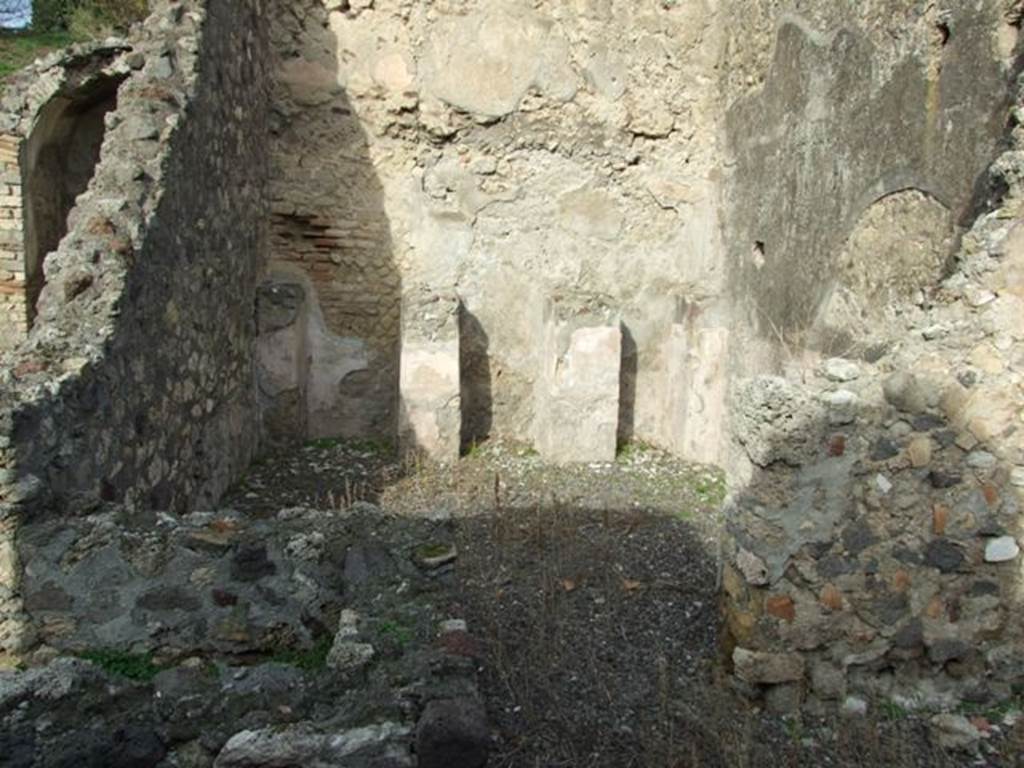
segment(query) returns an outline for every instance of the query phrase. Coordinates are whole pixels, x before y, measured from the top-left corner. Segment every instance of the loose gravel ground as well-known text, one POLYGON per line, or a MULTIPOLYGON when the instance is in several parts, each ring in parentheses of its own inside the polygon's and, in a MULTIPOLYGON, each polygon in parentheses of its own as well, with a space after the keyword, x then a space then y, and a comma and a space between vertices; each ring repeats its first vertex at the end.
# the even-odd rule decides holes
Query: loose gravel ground
POLYGON ((493 768, 670 766, 877 766, 1023 766, 1024 724, 990 713, 995 730, 978 755, 944 753, 933 746, 925 717, 894 710, 858 717, 781 717, 750 709, 719 677, 718 531, 725 482, 718 470, 690 465, 648 446, 629 446, 614 463, 569 467, 548 467, 529 449, 508 442, 482 445, 451 467, 401 466, 386 445, 324 440, 263 460, 225 500, 226 505, 260 517, 292 505, 344 509, 360 499, 378 504, 386 514, 388 530, 404 517, 447 530, 458 548, 448 604, 468 619, 475 639, 482 685, 494 731, 493 768))

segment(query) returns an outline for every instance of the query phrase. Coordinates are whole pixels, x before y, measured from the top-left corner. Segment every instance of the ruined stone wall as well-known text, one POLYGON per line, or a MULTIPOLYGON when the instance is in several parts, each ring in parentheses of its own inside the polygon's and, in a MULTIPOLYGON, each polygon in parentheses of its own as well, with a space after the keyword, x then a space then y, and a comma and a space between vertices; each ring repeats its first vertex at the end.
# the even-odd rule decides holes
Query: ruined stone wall
POLYGON ((747 2, 724 51, 738 66, 722 74, 729 101, 724 133, 733 161, 725 186, 727 263, 735 326, 729 423, 735 449, 724 574, 727 655, 739 685, 774 708, 821 707, 851 696, 893 700, 903 708, 948 708, 963 700, 993 703, 1012 697, 1024 678, 1021 617, 1021 488, 1024 457, 1020 438, 1022 310, 1019 287, 1019 115, 1013 103, 1020 4, 795 3, 747 2))
POLYGON ((31 516, 87 514, 100 501, 123 500, 130 505, 166 510, 211 504, 251 460, 259 440, 252 360, 255 286, 265 258, 267 234, 266 166, 267 42, 262 5, 256 1, 244 4, 160 3, 118 65, 128 76, 118 90, 118 109, 107 116, 107 133, 96 174, 70 214, 67 236, 45 262, 46 282, 38 302, 38 317, 28 339, 2 360, 0 376, 0 647, 15 651, 31 641, 29 626, 19 617, 17 541, 19 522, 31 516))
POLYGON ((315 419, 316 429, 389 435, 394 431, 401 296, 407 286, 428 285, 457 292, 462 302, 463 436, 466 442, 493 434, 529 439, 532 433, 534 384, 541 368, 538 322, 551 295, 566 290, 604 296, 621 311, 623 330, 621 436, 671 442, 665 412, 668 373, 664 352, 681 297, 697 302, 720 293, 716 149, 717 96, 712 74, 719 52, 714 3, 463 1, 426 4, 399 0, 278 2, 274 17, 275 67, 273 178, 274 263, 300 267, 309 277, 330 333, 362 345, 360 369, 335 382, 336 403, 315 419))
MULTIPOLYGON (((96 175, 70 215, 69 234, 46 263, 37 324, 0 370, 0 457, 3 463, 0 598, 15 606, 13 538, 19 514, 86 511, 98 499, 173 510, 212 502, 254 454, 260 421, 277 436, 394 436, 401 416, 401 392, 444 418, 429 426, 450 457, 455 405, 461 406, 463 443, 493 435, 533 439, 555 458, 600 442, 601 459, 613 459, 616 436, 664 443, 686 457, 717 461, 734 447, 724 574, 730 659, 738 680, 779 708, 842 699, 849 691, 919 697, 928 703, 1005 697, 1021 679, 1020 474, 1020 250, 1008 222, 1022 215, 1019 142, 988 171, 1021 114, 1008 121, 1021 3, 925 4, 903 0, 686 2, 474 0, 252 0, 241 10, 197 3, 162 5, 140 44, 111 63, 123 74, 96 175), (407 364, 443 349, 443 386, 414 387, 399 371, 402 327, 408 331, 407 364), (401 308, 430 317, 412 290, 445 297, 444 333, 426 334, 401 308), (602 309, 600 323, 579 309, 545 311, 566 295, 602 309), (586 411, 601 417, 576 431, 558 429, 586 411)), ((6 623, 0 646, 26 642, 6 623)))
POLYGON ((107 116, 107 134, 97 172, 69 217, 69 233, 45 263, 46 282, 38 302, 38 319, 28 340, 3 360, 2 423, 5 508, 31 494, 40 510, 81 513, 92 499, 124 499, 163 510, 213 501, 251 457, 257 439, 251 349, 255 335, 253 312, 256 279, 266 252, 265 132, 267 40, 258 2, 236 9, 192 3, 161 4, 130 51, 122 51, 113 65, 126 78, 118 90, 118 108, 107 116))
POLYGON ((10 350, 25 338, 35 315, 35 306, 44 281, 42 258, 55 249, 66 230, 67 217, 77 195, 84 191, 95 167, 104 133, 104 115, 116 105, 116 89, 129 70, 122 55, 127 47, 114 39, 100 43, 84 43, 49 55, 16 75, 4 94, 0 114, 0 145, 2 149, 2 193, 0 197, 0 324, 0 351, 10 350))
POLYGON ((831 358, 798 380, 767 376, 738 383, 732 418, 740 447, 755 468, 751 480, 736 491, 727 512, 729 534, 724 580, 729 658, 749 693, 784 711, 804 703, 819 707, 851 695, 893 700, 905 708, 946 709, 964 700, 993 704, 1012 698, 1024 681, 1024 627, 1021 623, 1024 477, 1024 440, 1017 425, 1024 408, 1021 367, 1024 330, 1020 274, 1024 255, 1019 204, 1003 206, 983 217, 967 236, 957 271, 921 306, 908 305, 901 326, 877 325, 875 335, 887 350, 876 360, 831 358))

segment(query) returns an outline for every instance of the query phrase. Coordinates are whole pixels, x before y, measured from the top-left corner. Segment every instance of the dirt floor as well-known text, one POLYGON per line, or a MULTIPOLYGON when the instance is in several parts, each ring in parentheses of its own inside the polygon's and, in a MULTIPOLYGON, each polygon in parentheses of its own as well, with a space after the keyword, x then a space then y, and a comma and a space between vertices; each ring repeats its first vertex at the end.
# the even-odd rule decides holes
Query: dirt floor
POLYGON ((1024 721, 1016 708, 971 714, 990 731, 975 753, 947 753, 934 746, 927 714, 881 705, 866 716, 778 716, 749 706, 720 678, 717 572, 719 514, 726 487, 719 471, 687 465, 649 446, 629 446, 615 463, 568 468, 547 467, 529 449, 505 443, 477 447, 453 467, 399 466, 386 446, 327 440, 267 458, 224 502, 226 506, 260 516, 291 506, 344 508, 361 499, 379 504, 389 517, 427 518, 450 534, 458 549, 449 599, 456 613, 468 618, 495 743, 489 765, 497 768, 683 766, 1024 766, 1024 721))

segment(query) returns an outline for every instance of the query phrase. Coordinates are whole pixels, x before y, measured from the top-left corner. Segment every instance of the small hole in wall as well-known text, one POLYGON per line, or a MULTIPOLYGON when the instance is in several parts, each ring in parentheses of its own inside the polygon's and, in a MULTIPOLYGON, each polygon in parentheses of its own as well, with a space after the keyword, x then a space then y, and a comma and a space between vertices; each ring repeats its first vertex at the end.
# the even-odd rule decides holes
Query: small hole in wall
POLYGON ((114 502, 117 497, 117 491, 115 485, 108 479, 105 478, 101 480, 99 495, 101 499, 106 502, 114 502))
POLYGON ((951 32, 949 25, 945 22, 939 22, 936 26, 936 30, 939 42, 941 46, 945 46, 948 42, 950 38, 951 32))
POLYGON ((755 241, 752 250, 752 259, 756 268, 760 270, 766 264, 765 249, 765 243, 762 241, 755 241))

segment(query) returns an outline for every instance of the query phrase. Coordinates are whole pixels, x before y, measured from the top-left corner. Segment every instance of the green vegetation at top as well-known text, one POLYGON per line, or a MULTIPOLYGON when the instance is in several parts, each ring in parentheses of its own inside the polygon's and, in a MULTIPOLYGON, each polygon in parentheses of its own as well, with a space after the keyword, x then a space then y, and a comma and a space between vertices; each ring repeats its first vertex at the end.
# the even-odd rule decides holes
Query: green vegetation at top
POLYGON ((48 53, 76 42, 104 38, 127 31, 132 24, 144 18, 148 12, 148 0, 32 0, 32 25, 25 29, 0 29, 0 79, 5 78, 48 53))
POLYGON ((148 12, 148 0, 32 0, 32 28, 39 33, 65 31, 78 39, 102 38, 115 33, 124 32, 135 22, 144 18, 148 12))
POLYGON ((0 33, 0 78, 5 78, 14 72, 26 66, 38 58, 53 50, 62 48, 75 42, 75 38, 67 31, 37 32, 8 32, 0 33))

